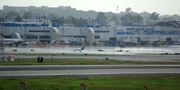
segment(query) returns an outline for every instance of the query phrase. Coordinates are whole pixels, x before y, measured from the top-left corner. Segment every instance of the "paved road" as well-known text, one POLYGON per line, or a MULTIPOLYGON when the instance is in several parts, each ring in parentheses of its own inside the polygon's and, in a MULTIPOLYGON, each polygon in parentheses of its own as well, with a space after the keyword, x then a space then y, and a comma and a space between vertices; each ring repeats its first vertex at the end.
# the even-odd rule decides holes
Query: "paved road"
POLYGON ((78 76, 87 75, 140 75, 159 74, 180 74, 180 65, 46 65, 38 66, 35 65, 31 66, 0 66, 0 77, 14 77, 39 76, 56 76, 75 75, 80 75, 78 76))

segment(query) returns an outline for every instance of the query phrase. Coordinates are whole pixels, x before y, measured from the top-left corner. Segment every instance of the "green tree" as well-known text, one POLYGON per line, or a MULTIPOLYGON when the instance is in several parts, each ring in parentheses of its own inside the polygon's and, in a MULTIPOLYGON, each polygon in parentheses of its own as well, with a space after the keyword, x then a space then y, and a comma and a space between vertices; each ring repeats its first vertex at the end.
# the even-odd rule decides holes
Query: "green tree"
POLYGON ((11 11, 12 12, 8 12, 6 16, 9 18, 11 18, 17 16, 19 14, 17 12, 11 11))
POLYGON ((56 15, 51 13, 51 14, 48 15, 48 19, 50 19, 51 20, 53 24, 60 24, 59 16, 56 15))
POLYGON ((18 14, 15 19, 16 22, 21 22, 22 20, 22 19, 19 14, 18 14))
POLYGON ((143 17, 142 17, 139 15, 135 15, 133 16, 129 13, 127 14, 121 18, 121 25, 129 25, 135 23, 142 23, 143 21, 143 17))
POLYGON ((0 17, 5 17, 6 15, 6 13, 0 12, 0 17))
POLYGON ((65 23, 65 19, 64 21, 65 18, 61 16, 61 17, 58 18, 59 24, 62 25, 65 23))
POLYGON ((133 22, 132 18, 133 20, 133 16, 129 13, 127 14, 121 18, 121 24, 124 25, 132 24, 133 22))
POLYGON ((105 24, 106 22, 106 18, 107 18, 103 12, 99 12, 96 17, 97 21, 98 19, 98 24, 105 24))
POLYGON ((132 9, 129 7, 125 9, 127 10, 125 12, 129 13, 132 9))
POLYGON ((82 17, 77 19, 78 21, 78 25, 88 24, 87 21, 87 19, 83 19, 82 17))
POLYGON ((116 19, 116 15, 112 15, 110 19, 108 20, 111 21, 115 21, 116 19))
POLYGON ((66 20, 67 23, 72 24, 73 24, 74 17, 72 16, 68 16, 66 20))
POLYGON ((118 26, 120 22, 120 17, 114 14, 114 16, 113 14, 109 20, 110 21, 115 21, 118 26))
POLYGON ((51 12, 48 16, 49 19, 52 19, 57 18, 55 19, 59 18, 59 16, 52 13, 51 12))
POLYGON ((159 19, 158 16, 160 15, 156 12, 154 12, 148 17, 152 20, 155 19, 159 19))
POLYGON ((21 17, 24 18, 26 17, 28 19, 32 19, 32 13, 30 12, 24 12, 23 16, 21 17))
POLYGON ((133 23, 142 23, 143 21, 143 17, 140 16, 140 15, 137 15, 133 16, 133 23))

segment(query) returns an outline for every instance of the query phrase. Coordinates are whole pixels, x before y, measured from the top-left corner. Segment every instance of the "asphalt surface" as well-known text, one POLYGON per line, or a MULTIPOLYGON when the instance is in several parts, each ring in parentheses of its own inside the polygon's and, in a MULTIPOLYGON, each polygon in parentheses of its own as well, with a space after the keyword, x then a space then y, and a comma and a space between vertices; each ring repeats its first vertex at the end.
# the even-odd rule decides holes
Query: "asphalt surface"
POLYGON ((0 66, 0 77, 18 77, 37 76, 58 76, 75 75, 80 76, 89 75, 93 76, 104 75, 148 75, 155 74, 153 75, 164 74, 180 74, 180 65, 46 65, 38 66, 34 65, 32 66, 0 66))
MULTIPOLYGON (((98 75, 146 75, 150 75, 155 74, 153 75, 164 74, 180 74, 180 65, 52 65, 54 66, 48 65, 44 66, 44 65, 37 66, 31 65, 33 66, 0 66, 0 77, 19 77, 40 76, 59 76, 74 75, 81 76, 86 75, 84 76, 91 75, 93 76, 98 75)), ((52 47, 54 48, 7 48, 5 49, 5 53, 10 53, 15 55, 15 58, 36 58, 40 56, 41 55, 32 56, 26 55, 17 55, 20 53, 26 54, 31 53, 43 53, 56 54, 56 53, 60 54, 65 53, 74 54, 74 55, 71 56, 61 55, 50 56, 52 55, 47 56, 47 55, 42 57, 47 58, 77 58, 84 59, 82 58, 91 59, 99 59, 118 60, 125 60, 130 61, 128 60, 149 61, 162 61, 175 62, 179 62, 180 60, 180 55, 159 55, 162 53, 170 53, 174 54, 175 53, 179 53, 180 49, 176 47, 172 49, 166 48, 159 50, 159 48, 115 48, 116 49, 110 48, 105 48, 107 49, 101 48, 91 48, 87 47, 83 52, 72 52, 73 48, 65 48, 67 47, 56 48, 52 47), (92 56, 84 55, 85 53, 90 54, 97 54, 97 57, 96 55, 92 56), (99 49, 104 49, 104 51, 105 52, 100 52, 96 51, 99 49), (116 52, 116 50, 120 50, 122 49, 124 51, 122 52, 116 52), (101 54, 115 54, 113 55, 99 55, 101 54), (75 54, 81 54, 83 55, 78 55, 76 56, 75 54), (130 52, 125 52, 128 50, 130 52)))

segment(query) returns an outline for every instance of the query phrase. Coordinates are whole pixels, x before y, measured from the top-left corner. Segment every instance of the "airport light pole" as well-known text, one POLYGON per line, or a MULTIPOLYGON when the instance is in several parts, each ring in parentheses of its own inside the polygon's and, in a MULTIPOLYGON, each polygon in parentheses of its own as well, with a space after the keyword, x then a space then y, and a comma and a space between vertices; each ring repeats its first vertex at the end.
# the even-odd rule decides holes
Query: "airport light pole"
POLYGON ((43 16, 44 18, 44 35, 45 33, 45 12, 43 16))
POLYGON ((36 18, 36 27, 37 25, 37 16, 36 18))
POLYGON ((26 22, 27 16, 25 16, 25 41, 26 39, 27 34, 26 27, 26 22))
POLYGON ((88 26, 90 23, 90 16, 88 19, 88 26))
POLYGON ((139 25, 139 20, 140 18, 138 16, 138 33, 137 46, 137 51, 139 51, 138 48, 139 43, 140 39, 140 37, 139 30, 140 32, 139 25))
POLYGON ((123 17, 121 18, 122 22, 121 20, 122 32, 123 30, 123 17))
POLYGON ((140 32, 139 34, 140 29, 139 26, 140 26, 139 22, 140 24, 139 20, 140 18, 138 16, 138 35, 140 39, 140 32))
POLYGON ((80 27, 78 25, 78 18, 76 18, 77 24, 76 22, 76 27, 80 27))
MULTIPOLYGON (((80 25, 82 24, 82 16, 80 19, 80 25)), ((80 28, 80 34, 82 34, 81 28, 82 30, 81 25, 80 28)))
POLYGON ((56 17, 54 17, 54 23, 56 21, 56 17))
POLYGON ((116 28, 117 20, 115 16, 115 21, 114 34, 115 39, 114 37, 115 40, 115 45, 116 43, 115 47, 117 45, 117 41, 116 32, 116 28))
POLYGON ((1 22, 1 26, 2 30, 1 28, 3 34, 4 21, 4 18, 2 18, 1 22))
MULTIPOLYGON (((149 40, 148 35, 149 33, 147 31, 147 52, 148 50, 149 40)), ((146 18, 146 28, 147 26, 147 22, 149 18, 146 18)))
POLYGON ((100 18, 98 18, 98 36, 99 34, 99 30, 100 22, 100 18))
MULTIPOLYGON (((165 43, 165 21, 166 17, 164 18, 163 19, 163 33, 164 31, 163 36, 163 40, 165 43)), ((164 51, 164 44, 163 46, 163 53, 164 51)))
POLYGON ((154 31, 155 29, 155 19, 157 18, 154 18, 154 31))
POLYGON ((72 26, 73 24, 73 20, 74 18, 72 16, 71 21, 72 26))
MULTIPOLYGON (((154 18, 154 26, 153 30, 155 30, 155 19, 157 18, 154 18)), ((154 51, 154 45, 153 47, 153 53, 154 51)))
POLYGON ((105 23, 107 27, 108 22, 107 21, 107 17, 105 17, 105 23))
POLYGON ((2 58, 4 60, 3 56, 4 58, 4 32, 3 28, 5 24, 4 21, 5 21, 3 17, 2 19, 1 22, 2 20, 1 27, 2 25, 2 30, 1 34, 0 34, 2 38, 1 39, 2 42, 1 43, 0 48, 2 52, 0 52, 0 55, 2 55, 1 59, 2 58))
POLYGON ((64 25, 65 21, 63 16, 62 18, 63 19, 62 30, 62 35, 64 35, 64 25))
POLYGON ((6 16, 5 19, 6 23, 5 21, 5 35, 6 33, 6 28, 8 27, 6 27, 8 19, 8 16, 6 16))
POLYGON ((130 17, 131 21, 131 24, 133 28, 133 30, 131 30, 131 48, 132 46, 132 33, 133 35, 132 31, 134 30, 133 19, 133 17, 130 17))

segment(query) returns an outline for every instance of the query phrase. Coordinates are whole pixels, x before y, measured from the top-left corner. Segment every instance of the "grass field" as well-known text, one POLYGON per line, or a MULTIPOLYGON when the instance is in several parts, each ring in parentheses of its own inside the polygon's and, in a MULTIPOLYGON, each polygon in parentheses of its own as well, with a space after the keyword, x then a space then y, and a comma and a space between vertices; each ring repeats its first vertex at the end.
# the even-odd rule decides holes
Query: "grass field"
POLYGON ((159 75, 155 76, 88 76, 79 77, 81 76, 64 76, 60 77, 56 76, 52 77, 36 77, 16 78, 0 78, 0 90, 22 90, 23 86, 19 83, 22 82, 27 82, 27 84, 28 90, 83 90, 83 87, 79 85, 82 84, 87 84, 86 89, 89 90, 146 90, 141 87, 146 85, 150 87, 149 88, 148 90, 179 90, 180 88, 180 75, 159 75))
MULTIPOLYGON (((62 76, 36 77, 31 77, 11 78, 0 78, 0 90, 84 90, 82 86, 79 85, 82 84, 87 84, 86 90, 146 90, 141 87, 144 86, 149 86, 149 90, 180 90, 180 75, 152 75, 154 76, 149 75, 143 76, 144 75, 135 76, 137 75, 132 75, 130 76, 62 76), (29 89, 23 89, 23 85, 19 83, 23 81, 28 83, 26 84, 28 88, 29 89)), ((55 58, 53 59, 49 58, 45 58, 43 63, 38 63, 36 58, 28 58, 30 59, 24 58, 15 58, 15 61, 0 61, 0 65, 4 66, 11 65, 158 65, 179 65, 180 63, 180 62, 174 62, 154 61, 130 61, 132 60, 127 61, 109 60, 89 59, 85 58, 83 59, 79 59, 73 58, 75 59, 59 58, 61 59, 55 58)))

